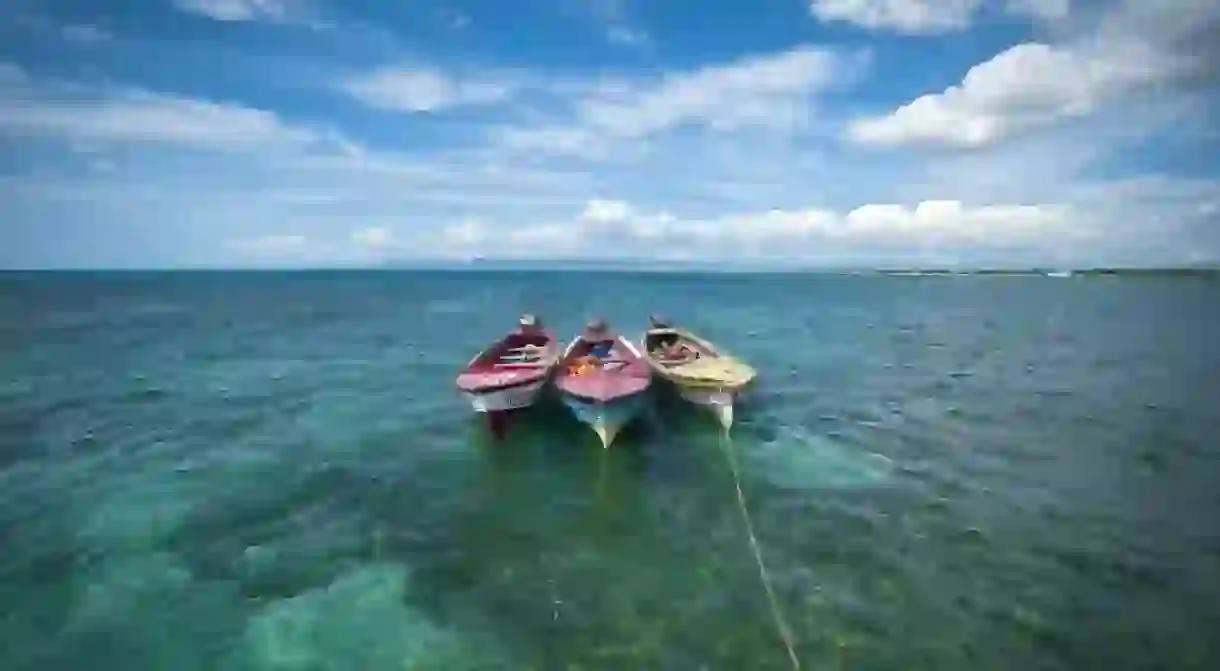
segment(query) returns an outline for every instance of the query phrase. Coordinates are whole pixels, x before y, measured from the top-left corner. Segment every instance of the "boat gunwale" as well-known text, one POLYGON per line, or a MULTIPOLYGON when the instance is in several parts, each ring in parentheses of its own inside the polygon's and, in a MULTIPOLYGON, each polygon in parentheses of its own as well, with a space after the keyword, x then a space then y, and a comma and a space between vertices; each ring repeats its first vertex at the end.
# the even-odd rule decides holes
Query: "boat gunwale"
POLYGON ((685 328, 668 326, 663 328, 646 329, 642 334, 641 343, 646 360, 655 374, 682 388, 697 391, 719 391, 737 393, 749 387, 757 378, 757 372, 755 368, 732 354, 726 349, 715 344, 685 328), (750 374, 747 380, 735 383, 729 380, 705 378, 693 378, 680 375, 677 371, 681 366, 668 367, 654 357, 648 347, 648 335, 653 334, 665 334, 671 333, 688 340, 714 354, 716 358, 730 361, 749 370, 750 374))
POLYGON ((598 397, 569 388, 566 382, 571 375, 563 371, 565 366, 577 345, 586 341, 582 333, 571 340, 557 361, 554 385, 561 394, 593 404, 608 405, 624 401, 648 393, 652 383, 653 371, 644 353, 627 337, 616 332, 613 336, 615 341, 622 344, 636 357, 636 361, 641 365, 646 375, 624 375, 618 371, 602 371, 602 375, 624 378, 629 377, 642 382, 642 386, 638 389, 616 394, 609 397, 598 397))
POLYGON ((506 333, 500 338, 478 352, 462 367, 454 381, 456 388, 465 394, 484 395, 533 384, 540 381, 545 382, 551 378, 563 356, 560 350, 560 342, 556 333, 550 329, 541 329, 540 334, 547 338, 547 344, 542 347, 543 355, 537 367, 517 367, 506 369, 501 372, 515 371, 517 374, 503 382, 474 386, 464 386, 461 381, 464 376, 493 375, 496 371, 479 372, 470 370, 480 360, 499 349, 513 336, 521 334, 515 330, 506 333))

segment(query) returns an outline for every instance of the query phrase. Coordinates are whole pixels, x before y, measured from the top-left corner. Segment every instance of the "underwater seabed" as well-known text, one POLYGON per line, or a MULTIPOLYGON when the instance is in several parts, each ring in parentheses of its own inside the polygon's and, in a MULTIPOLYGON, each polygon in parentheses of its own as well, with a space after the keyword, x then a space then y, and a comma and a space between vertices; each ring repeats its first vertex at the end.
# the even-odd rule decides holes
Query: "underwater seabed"
POLYGON ((1115 276, 1103 282, 958 277, 949 282, 842 276, 707 276, 525 273, 183 273, 7 274, 0 281, 0 502, 0 669, 120 671, 282 671, 366 669, 792 669, 774 612, 785 618, 802 669, 1048 670, 1143 668, 1220 669, 1211 625, 1220 599, 1217 421, 1220 324, 1215 283, 1115 276), (738 407, 730 441, 707 413, 658 392, 608 449, 559 403, 520 413, 499 442, 452 387, 453 374, 491 334, 529 308, 566 333, 580 329, 583 305, 624 326, 655 310, 680 316, 711 290, 718 308, 688 316, 761 371, 757 387, 738 407), (747 527, 728 454, 734 456, 750 523, 747 527))
MULTIPOLYGON (((817 432, 801 426, 785 424, 767 410, 765 394, 746 394, 737 405, 737 421, 729 440, 737 451, 746 470, 780 487, 805 488, 864 488, 884 485, 894 477, 897 468, 889 457, 869 450, 857 442, 817 432)), ((630 417, 613 447, 632 445, 635 451, 655 452, 674 442, 698 442, 702 448, 718 448, 725 437, 715 418, 705 409, 682 399, 675 390, 663 387, 621 415, 630 417)), ((500 438, 488 435, 483 422, 475 421, 472 430, 479 442, 503 452, 540 441, 596 445, 586 438, 593 419, 591 415, 573 417, 564 411, 563 402, 551 402, 510 413, 505 434, 500 438)))

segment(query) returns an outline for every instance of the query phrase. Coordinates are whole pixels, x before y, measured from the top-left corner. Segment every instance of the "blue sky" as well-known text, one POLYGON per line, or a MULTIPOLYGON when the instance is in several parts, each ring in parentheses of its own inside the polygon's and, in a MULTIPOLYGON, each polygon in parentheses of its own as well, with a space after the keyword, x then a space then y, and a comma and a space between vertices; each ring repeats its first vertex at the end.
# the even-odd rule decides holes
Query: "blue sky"
POLYGON ((1220 261, 1220 81, 1220 4, 1205 0, 722 0, 713 4, 691 0, 455 0, 384 2, 349 0, 9 0, 0 35, 0 267, 261 267, 375 264, 391 259, 552 258, 719 259, 763 264, 846 265, 1172 264, 1220 261))

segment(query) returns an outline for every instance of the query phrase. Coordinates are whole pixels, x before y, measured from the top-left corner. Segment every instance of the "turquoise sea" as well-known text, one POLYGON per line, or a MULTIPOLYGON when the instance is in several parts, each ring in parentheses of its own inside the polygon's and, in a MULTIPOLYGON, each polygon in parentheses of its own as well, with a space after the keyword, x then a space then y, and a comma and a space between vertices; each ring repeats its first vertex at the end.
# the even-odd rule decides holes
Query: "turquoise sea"
POLYGON ((733 671, 792 668, 771 615, 739 509, 725 450, 736 456, 758 540, 804 669, 1217 669, 1220 658, 1220 282, 1196 278, 643 274, 639 272, 7 273, 0 283, 0 669, 96 671, 470 669, 733 671), (528 310, 568 336, 595 313, 635 336, 653 311, 698 330, 754 364, 761 376, 727 443, 711 419, 660 393, 644 419, 604 452, 595 435, 554 403, 519 417, 505 441, 495 443, 452 386, 458 368, 528 310))

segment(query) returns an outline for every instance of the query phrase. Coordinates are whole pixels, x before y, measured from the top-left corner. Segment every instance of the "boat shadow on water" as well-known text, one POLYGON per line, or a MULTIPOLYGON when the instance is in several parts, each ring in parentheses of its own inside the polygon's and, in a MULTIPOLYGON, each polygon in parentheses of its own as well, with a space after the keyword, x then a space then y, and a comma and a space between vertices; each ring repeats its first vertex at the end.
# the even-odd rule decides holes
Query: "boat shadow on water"
POLYGON ((475 427, 472 433, 483 462, 483 476, 497 487, 517 488, 527 481, 530 488, 553 497, 547 507, 588 506, 587 513, 598 519, 608 515, 615 518, 619 509, 640 497, 649 488, 640 486, 652 480, 665 479, 674 459, 661 453, 666 447, 656 434, 656 428, 645 415, 625 428, 611 449, 605 449, 588 427, 557 403, 532 408, 516 417, 513 426, 499 439, 483 426, 475 427))
MULTIPOLYGON (((489 427, 488 417, 481 413, 469 419, 469 430, 472 443, 498 458, 549 448, 570 451, 601 447, 596 435, 589 432, 587 426, 567 411, 555 393, 551 390, 533 406, 506 413, 499 431, 489 427)), ((713 415, 683 399, 672 385, 660 384, 654 386, 638 419, 625 425, 610 450, 630 453, 643 458, 659 441, 668 443, 670 438, 707 440, 714 439, 724 432, 713 415)), ((774 439, 774 430, 768 430, 764 398, 747 394, 738 404, 738 420, 732 430, 734 437, 774 439)))
MULTIPOLYGON (((472 442, 495 459, 511 459, 517 456, 527 457, 533 455, 563 459, 565 453, 574 453, 593 448, 604 451, 596 435, 588 430, 588 426, 577 419, 556 399, 548 398, 538 402, 535 406, 511 412, 505 417, 503 429, 498 432, 489 428, 487 418, 480 416, 472 419, 469 428, 472 442)), ((639 421, 633 422, 624 427, 610 450, 640 455, 644 452, 651 436, 658 429, 650 419, 652 413, 646 410, 639 421)))
MULTIPOLYGON (((503 433, 498 436, 489 428, 485 417, 472 417, 469 427, 469 444, 481 453, 487 466, 501 478, 524 474, 549 473, 541 482, 558 478, 591 483, 603 504, 623 497, 614 493, 624 487, 637 488, 648 483, 662 487, 698 481, 725 469, 722 450, 725 432, 711 413, 684 400, 671 385, 661 384, 650 390, 644 407, 635 421, 628 423, 610 449, 604 449, 595 435, 565 407, 553 392, 545 394, 534 406, 512 412, 503 433)), ((732 431, 734 441, 741 447, 776 441, 775 418, 767 412, 765 396, 748 397, 740 404, 741 414, 732 431)))
MULTIPOLYGON (((719 424, 715 415, 706 408, 698 406, 683 398, 672 383, 659 383, 653 387, 654 400, 650 413, 650 421, 657 430, 669 433, 676 432, 682 435, 715 437, 725 431, 719 424)), ((749 390, 736 400, 734 410, 736 417, 731 432, 734 437, 755 434, 763 428, 766 417, 765 398, 757 391, 749 390)))

